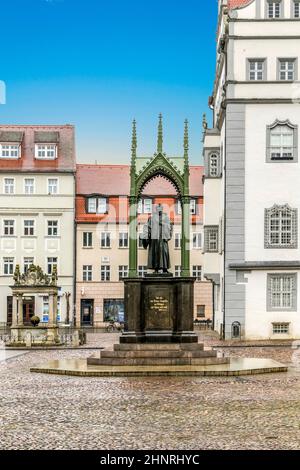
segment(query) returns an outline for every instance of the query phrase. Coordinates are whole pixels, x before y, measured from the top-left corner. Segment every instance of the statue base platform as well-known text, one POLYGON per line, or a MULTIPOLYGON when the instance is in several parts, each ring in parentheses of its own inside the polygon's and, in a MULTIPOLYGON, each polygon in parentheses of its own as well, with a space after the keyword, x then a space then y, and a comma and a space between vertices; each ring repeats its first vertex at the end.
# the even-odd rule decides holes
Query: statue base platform
POLYGON ((125 327, 124 332, 120 338, 120 344, 133 343, 154 343, 158 344, 173 343, 198 343, 198 338, 193 330, 194 286, 195 278, 172 277, 170 273, 149 275, 143 278, 128 278, 124 280, 125 288, 125 327))

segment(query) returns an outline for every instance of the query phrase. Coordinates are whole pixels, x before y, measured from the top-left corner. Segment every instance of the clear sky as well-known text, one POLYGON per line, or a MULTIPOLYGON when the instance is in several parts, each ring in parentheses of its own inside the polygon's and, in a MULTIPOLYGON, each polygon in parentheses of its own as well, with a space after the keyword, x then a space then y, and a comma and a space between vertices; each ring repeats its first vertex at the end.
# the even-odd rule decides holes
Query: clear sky
POLYGON ((5 124, 61 124, 68 123, 76 125, 77 157, 78 162, 127 163, 130 157, 131 120, 136 117, 138 130, 138 155, 151 155, 155 151, 158 114, 162 112, 164 119, 164 151, 171 156, 182 154, 183 124, 185 117, 190 120, 190 148, 191 164, 201 164, 201 124, 203 111, 210 115, 207 104, 208 97, 211 93, 214 79, 217 0, 0 0, 1 41, 0 79, 6 83, 6 104, 0 106, 0 123, 5 124))

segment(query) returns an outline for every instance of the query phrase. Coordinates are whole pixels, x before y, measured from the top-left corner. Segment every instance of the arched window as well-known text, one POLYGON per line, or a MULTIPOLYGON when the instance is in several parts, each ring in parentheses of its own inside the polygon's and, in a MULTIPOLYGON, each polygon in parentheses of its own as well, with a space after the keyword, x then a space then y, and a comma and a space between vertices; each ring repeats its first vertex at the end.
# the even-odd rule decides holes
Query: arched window
POLYGON ((298 243, 297 242, 298 230, 297 223, 297 209, 293 209, 286 205, 281 206, 275 205, 271 208, 265 210, 265 248, 297 248, 298 243))
POLYGON ((240 339, 241 337, 241 325, 238 321, 232 323, 232 334, 231 332, 232 339, 240 339))
POLYGON ((297 161, 297 126, 295 126, 288 121, 283 122, 277 121, 267 128, 267 134, 268 138, 267 147, 267 162, 297 161))
POLYGON ((215 152, 213 152, 208 155, 207 162, 207 176, 213 178, 217 178, 221 176, 221 172, 220 157, 219 153, 215 152))

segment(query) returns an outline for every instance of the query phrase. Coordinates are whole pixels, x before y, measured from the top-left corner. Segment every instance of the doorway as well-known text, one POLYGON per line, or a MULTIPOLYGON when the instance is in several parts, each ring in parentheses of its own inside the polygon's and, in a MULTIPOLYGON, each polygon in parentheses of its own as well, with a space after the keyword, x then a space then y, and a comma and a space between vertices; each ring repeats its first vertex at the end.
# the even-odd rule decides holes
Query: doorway
POLYGON ((93 320, 94 304, 94 300, 92 299, 82 299, 81 302, 81 325, 84 326, 93 326, 93 320))
POLYGON ((30 325, 31 323, 31 317, 34 315, 35 311, 35 298, 26 296, 27 297, 23 297, 23 321, 24 325, 30 325))

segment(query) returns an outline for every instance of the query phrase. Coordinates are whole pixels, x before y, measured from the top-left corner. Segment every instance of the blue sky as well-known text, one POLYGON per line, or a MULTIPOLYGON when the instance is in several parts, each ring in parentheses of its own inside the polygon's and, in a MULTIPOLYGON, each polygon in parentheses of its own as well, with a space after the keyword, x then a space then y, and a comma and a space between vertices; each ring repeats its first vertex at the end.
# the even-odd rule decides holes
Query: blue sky
POLYGON ((183 122, 186 117, 190 120, 190 157, 193 164, 201 164, 201 124, 203 111, 210 115, 206 102, 213 86, 215 59, 215 39, 217 7, 217 0, 1 0, 0 8, 1 24, 1 44, 0 79, 6 83, 6 104, 0 106, 0 122, 6 124, 74 124, 76 128, 77 158, 79 162, 118 163, 128 163, 130 156, 131 120, 136 117, 138 129, 138 155, 150 155, 155 151, 158 114, 162 113, 164 117, 164 151, 170 155, 180 155, 182 151, 183 122))

